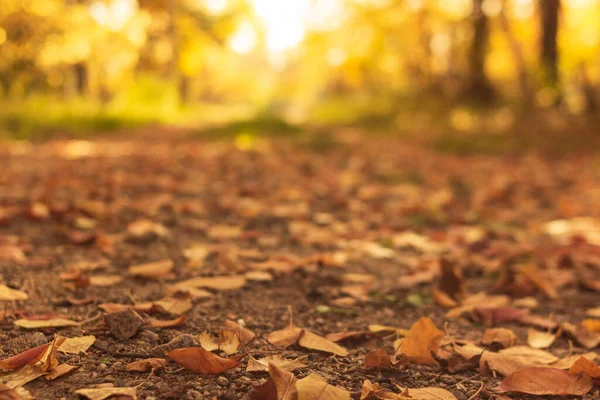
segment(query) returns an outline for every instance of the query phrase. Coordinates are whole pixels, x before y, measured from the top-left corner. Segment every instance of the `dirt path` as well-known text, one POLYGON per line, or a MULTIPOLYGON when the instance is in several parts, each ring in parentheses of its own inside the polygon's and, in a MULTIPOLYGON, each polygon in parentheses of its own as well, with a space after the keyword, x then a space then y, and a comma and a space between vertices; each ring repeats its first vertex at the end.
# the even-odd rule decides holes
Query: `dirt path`
MULTIPOLYGON (((521 346, 527 346, 528 329, 557 331, 559 322, 577 326, 598 303, 600 286, 600 226, 595 218, 600 217, 600 171, 593 159, 577 158, 551 163, 534 156, 461 158, 439 155, 391 141, 357 141, 318 151, 285 143, 244 143, 244 150, 227 143, 145 140, 131 141, 61 141, 18 147, 0 144, 0 284, 27 294, 28 300, 0 301, 0 359, 52 341, 56 333, 69 338, 94 334, 96 341, 86 354, 57 354, 58 361, 78 368, 54 380, 36 379, 24 386, 35 399, 72 399, 76 389, 104 386, 131 387, 140 384, 149 374, 125 370, 128 363, 154 355, 165 357, 159 346, 185 334, 218 333, 227 319, 253 330, 257 337, 235 354, 249 352, 256 360, 270 355, 303 361, 293 373, 300 379, 314 372, 358 400, 365 378, 399 394, 396 385, 409 388, 432 387, 447 389, 458 399, 528 398, 520 394, 494 393, 503 376, 478 359, 468 361, 452 351, 452 340, 468 342, 494 352, 506 342, 481 343, 482 334, 491 326, 511 329, 521 346), (367 352, 382 347, 394 355, 394 343, 423 316, 447 333, 433 364, 416 364, 398 350, 395 366, 368 369, 363 361, 367 352), (352 331, 366 332, 339 343, 350 353, 344 357, 294 344, 284 350, 268 342, 267 335, 288 325, 288 304, 293 309, 295 325, 321 335, 352 331), (105 304, 136 305, 143 322, 131 338, 117 337, 133 320, 129 317, 113 326, 101 315, 116 311, 105 304), (46 321, 60 317, 85 324, 73 327, 25 329, 14 324, 20 320, 46 321), (177 326, 155 328, 147 317, 170 321, 182 314, 188 317, 177 326), (192 307, 182 312, 150 304, 164 298, 192 307), (191 277, 229 277, 193 283, 191 277), (133 270, 129 267, 162 260, 160 264, 133 270), (399 329, 376 332, 375 324, 399 329), (546 223, 564 218, 562 225, 546 223), (445 315, 454 309, 457 319, 445 315)), ((136 390, 140 399, 244 399, 269 376, 266 372, 246 372, 247 357, 240 366, 218 375, 196 374, 170 362, 136 390)), ((596 345, 563 327, 548 351, 559 359, 595 349, 596 345)), ((583 398, 598 398, 600 392, 594 387, 583 398)), ((588 336, 599 335, 588 323, 588 336)))

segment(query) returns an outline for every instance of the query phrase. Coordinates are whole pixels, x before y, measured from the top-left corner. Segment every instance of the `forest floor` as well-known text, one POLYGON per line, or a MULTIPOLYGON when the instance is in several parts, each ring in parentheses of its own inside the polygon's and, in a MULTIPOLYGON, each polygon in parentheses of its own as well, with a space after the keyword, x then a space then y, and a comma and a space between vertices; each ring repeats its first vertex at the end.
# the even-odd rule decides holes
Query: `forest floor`
POLYGON ((545 398, 553 394, 593 399, 600 396, 595 350, 600 342, 600 201, 600 165, 592 155, 551 160, 535 155, 457 156, 437 153, 389 139, 368 139, 351 133, 334 146, 299 146, 286 140, 204 141, 147 137, 135 139, 59 140, 33 144, 0 144, 0 359, 1 398, 74 399, 80 389, 104 389, 79 393, 95 400, 114 394, 119 398, 162 399, 294 399, 298 390, 300 399, 461 399, 545 398), (132 371, 131 362, 151 359, 137 368, 145 372, 132 371))

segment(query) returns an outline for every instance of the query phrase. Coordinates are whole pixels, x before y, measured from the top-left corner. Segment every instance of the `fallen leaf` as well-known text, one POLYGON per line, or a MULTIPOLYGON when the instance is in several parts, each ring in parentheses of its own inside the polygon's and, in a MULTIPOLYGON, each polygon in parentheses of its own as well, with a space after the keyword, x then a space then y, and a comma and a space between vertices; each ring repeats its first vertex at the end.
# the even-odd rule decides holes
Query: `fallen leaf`
POLYGON ((49 318, 51 319, 39 320, 35 320, 21 319, 14 321, 14 324, 22 328, 29 329, 52 328, 66 327, 79 326, 80 323, 70 320, 61 318, 49 318))
POLYGON ((279 400, 277 393, 277 388, 271 378, 269 378, 261 385, 255 386, 250 396, 250 400, 279 400))
POLYGON ((426 317, 422 317, 411 327, 398 350, 396 355, 404 355, 409 361, 421 364, 435 364, 432 353, 436 354, 441 341, 444 336, 444 332, 438 329, 432 321, 426 317))
POLYGON ((561 324, 561 328, 571 337, 578 343, 584 347, 588 349, 592 349, 600 345, 600 335, 590 331, 582 326, 576 326, 572 324, 566 322, 561 324))
POLYGON ((481 356, 480 363, 481 367, 486 367, 503 375, 507 376, 518 370, 529 367, 536 367, 547 366, 558 361, 557 357, 550 353, 545 351, 524 346, 514 346, 507 349, 504 349, 497 353, 485 351, 481 356))
POLYGON ((254 357, 250 357, 246 370, 248 372, 260 372, 262 371, 267 372, 269 367, 269 362, 284 370, 291 372, 297 369, 302 368, 306 366, 301 359, 296 359, 290 360, 286 359, 276 356, 271 356, 260 359, 255 359, 254 357))
POLYGON ((12 389, 0 382, 0 399, 5 400, 32 400, 34 399, 29 392, 25 389, 21 387, 14 388, 12 389))
POLYGON ((5 285, 0 285, 0 301, 10 301, 27 300, 29 296, 25 292, 14 289, 12 289, 5 285))
POLYGON ((277 400, 298 400, 298 392, 296 388, 296 384, 297 380, 291 372, 286 371, 274 364, 270 363, 268 368, 270 377, 274 384, 276 388, 277 394, 277 400))
POLYGON ((220 357, 200 347, 192 347, 188 348, 184 348, 176 349, 168 353, 166 356, 178 364, 191 371, 202 374, 220 374, 236 367, 240 365, 239 361, 239 357, 225 358, 220 357))
POLYGON ((91 286, 104 287, 109 287, 117 284, 123 281, 123 277, 119 275, 93 275, 89 277, 89 283, 91 286))
POLYGON ((249 271, 244 274, 244 275, 247 280, 250 281, 264 282, 273 281, 274 279, 272 274, 266 271, 249 271))
POLYGON ((495 344, 499 344, 503 348, 507 348, 513 346, 517 343, 518 339, 516 335, 512 330, 505 328, 492 328, 486 330, 481 340, 481 344, 488 346, 495 344))
POLYGON ((313 350, 317 350, 334 354, 341 356, 348 356, 348 351, 344 348, 329 340, 320 336, 309 331, 304 330, 300 335, 298 342, 300 346, 313 350))
POLYGON ((28 364, 32 364, 40 360, 44 355, 51 343, 47 343, 30 349, 11 357, 1 360, 0 361, 0 369, 6 371, 10 371, 24 366, 28 364))
POLYGON ((568 372, 561 369, 540 367, 527 367, 514 372, 505 378, 495 390, 497 393, 513 392, 537 395, 583 396, 589 392, 593 385, 590 377, 586 375, 578 378, 571 376, 568 372))
POLYGON ((126 366, 126 370, 130 372, 132 371, 141 372, 147 372, 153 370, 165 369, 167 363, 165 359, 161 358, 147 358, 149 359, 144 359, 129 363, 126 366))
POLYGON ((84 336, 71 338, 67 338, 58 348, 59 351, 68 354, 76 354, 85 353, 89 348, 96 340, 95 336, 89 335, 91 336, 84 336))
POLYGON ((230 331, 236 334, 239 338, 241 344, 246 345, 252 341, 255 337, 255 333, 235 322, 230 320, 226 320, 224 324, 226 330, 230 331))
MULTIPOLYGON (((463 280, 455 264, 446 258, 441 258, 440 265, 441 276, 437 287, 438 291, 450 298, 452 300, 457 301, 464 296, 463 280)), ((452 305, 448 306, 452 308, 452 305)))
POLYGON ((161 320, 149 317, 148 316, 145 320, 148 326, 155 328, 166 328, 180 326, 186 321, 187 317, 186 315, 181 315, 180 317, 170 320, 161 320))
POLYGON ((584 320, 579 324, 590 332, 595 333, 600 333, 600 320, 596 319, 586 319, 584 320))
POLYGON ((362 331, 350 331, 346 332, 333 333, 326 335, 327 339, 333 342, 338 342, 348 340, 359 339, 371 337, 377 337, 370 332, 362 331))
POLYGON ((40 367, 28 364, 23 367, 1 377, 2 382, 9 388, 12 389, 23 386, 28 383, 36 379, 45 374, 40 367))
POLYGON ((174 266, 173 260, 168 259, 158 261, 135 265, 128 267, 128 274, 134 276, 157 279, 169 276, 174 266))
POLYGON ((189 297, 181 298, 176 298, 168 297, 163 299, 150 302, 136 303, 138 304, 131 305, 112 303, 104 303, 99 305, 98 307, 107 312, 112 312, 121 311, 128 308, 132 308, 136 311, 140 311, 148 313, 157 312, 165 312, 174 315, 181 315, 189 311, 193 307, 193 303, 189 297))
POLYGON ((295 326, 293 322, 293 315, 292 311, 291 306, 288 306, 289 322, 287 328, 269 333, 266 339, 272 344, 284 348, 296 343, 303 331, 302 329, 295 326))
POLYGON ((447 390, 440 388, 431 387, 421 388, 405 388, 398 386, 398 387, 402 392, 402 397, 399 398, 399 400, 405 398, 419 400, 456 400, 456 397, 452 393, 447 390))
POLYGON ((577 360, 582 357, 592 361, 599 357, 598 353, 593 352, 589 352, 584 354, 578 355, 574 355, 568 356, 557 361, 552 363, 548 365, 555 368, 566 369, 570 369, 577 360))
POLYGON ((230 290, 236 290, 242 288, 246 283, 246 278, 242 275, 233 275, 229 276, 203 277, 192 278, 188 280, 179 282, 174 285, 176 289, 180 289, 184 290, 188 288, 207 288, 215 290, 221 290, 225 291, 230 290))
POLYGON ((45 377, 46 380, 53 380, 58 378, 78 368, 79 367, 71 365, 64 363, 59 365, 55 368, 50 371, 45 377))
POLYGON ((297 381, 296 383, 296 387, 298 394, 298 400, 350 400, 350 393, 346 390, 335 387, 327 383, 327 381, 318 375, 314 374, 311 374, 306 377, 297 381))
POLYGON ((512 307, 475 307, 474 311, 475 315, 479 319, 483 322, 489 325, 493 325, 507 322, 518 321, 525 315, 526 315, 530 312, 525 309, 520 309, 512 307))
POLYGON ((203 348, 208 351, 222 350, 229 355, 237 352, 240 342, 237 335, 230 331, 222 331, 216 337, 207 332, 205 332, 199 335, 198 339, 202 347, 203 348))
POLYGON ((543 332, 530 328, 527 335, 527 341, 529 346, 536 349, 544 349, 550 347, 554 342, 558 336, 560 336, 561 331, 559 330, 556 334, 547 332, 543 332))
POLYGON ((365 357, 364 364, 366 368, 377 369, 383 369, 388 368, 392 366, 392 361, 390 355, 385 349, 382 348, 370 351, 365 357))
POLYGON ((135 400, 137 397, 136 395, 137 387, 122 387, 118 388, 114 388, 80 389, 75 391, 76 394, 83 396, 91 400, 104 400, 114 396, 128 396, 135 400))

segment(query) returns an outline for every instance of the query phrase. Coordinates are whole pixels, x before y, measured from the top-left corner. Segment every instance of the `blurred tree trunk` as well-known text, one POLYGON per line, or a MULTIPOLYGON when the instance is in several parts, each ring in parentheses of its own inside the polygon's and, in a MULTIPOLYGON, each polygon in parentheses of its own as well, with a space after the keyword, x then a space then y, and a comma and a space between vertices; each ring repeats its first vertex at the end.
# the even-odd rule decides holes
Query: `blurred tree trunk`
POLYGON ((484 0, 473 0, 472 7, 473 39, 471 45, 469 59, 469 74, 466 93, 469 97, 485 104, 489 104, 495 99, 495 92, 486 74, 485 67, 485 63, 489 42, 489 19, 483 12, 482 7, 484 0))
POLYGON ((594 114, 598 112, 598 94, 595 87, 590 81, 587 69, 587 65, 583 61, 580 65, 579 77, 581 89, 585 100, 586 106, 586 112, 589 114, 594 114))
POLYGON ((557 42, 559 26, 560 0, 543 0, 539 2, 540 6, 539 10, 540 14, 541 29, 540 44, 540 58, 543 81, 543 86, 547 88, 551 88, 555 90, 557 95, 556 99, 556 103, 560 102, 559 79, 558 61, 559 57, 557 42))
POLYGON ((513 31, 505 11, 506 1, 503 2, 501 11, 499 15, 499 21, 506 38, 513 58, 518 70, 518 78, 521 95, 521 100, 524 107, 528 108, 533 105, 534 96, 527 71, 527 67, 521 46, 513 31))
MULTIPOLYGON (((72 85, 71 92, 77 95, 82 96, 87 95, 88 89, 88 72, 86 63, 82 61, 75 63, 72 67, 72 85)), ((67 7, 76 5, 80 4, 80 0, 64 0, 67 7)))

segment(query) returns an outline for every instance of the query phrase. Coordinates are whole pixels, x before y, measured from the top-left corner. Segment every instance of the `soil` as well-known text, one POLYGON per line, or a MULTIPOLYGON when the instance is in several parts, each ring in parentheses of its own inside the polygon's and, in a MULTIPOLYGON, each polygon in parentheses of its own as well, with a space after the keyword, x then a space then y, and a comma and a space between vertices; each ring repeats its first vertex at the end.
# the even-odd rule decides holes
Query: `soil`
MULTIPOLYGON (((550 160, 531 154, 524 156, 483 156, 461 157, 438 154, 389 139, 366 140, 347 133, 325 146, 298 145, 285 141, 241 143, 192 141, 181 138, 101 139, 86 141, 59 140, 32 144, 0 144, 0 252, 17 247, 25 256, 0 255, 0 282, 29 294, 29 300, 0 303, 5 314, 0 323, 0 358, 8 357, 51 340, 57 332, 66 337, 94 334, 97 343, 83 355, 59 355, 59 360, 79 368, 53 382, 40 378, 25 386, 36 399, 73 399, 75 390, 105 383, 133 387, 148 377, 147 373, 126 372, 126 365, 182 334, 218 333, 226 319, 240 322, 258 335, 246 348, 255 358, 276 354, 288 358, 304 357, 305 367, 294 372, 299 378, 316 372, 335 386, 347 389, 358 400, 364 379, 380 383, 384 388, 433 386, 448 389, 460 400, 497 398, 494 389, 503 377, 473 369, 452 373, 441 365, 405 365, 381 371, 364 369, 364 354, 382 345, 393 352, 392 340, 357 340, 343 343, 351 355, 342 357, 294 346, 282 350, 268 343, 265 335, 288 325, 288 304, 293 310, 296 325, 322 335, 367 328, 374 323, 408 329, 424 315, 454 338, 477 340, 489 326, 467 318, 447 319, 444 308, 431 299, 432 290, 438 285, 438 278, 402 289, 397 281, 436 261, 440 255, 424 248, 394 244, 394 236, 411 231, 444 246, 444 254, 460 266, 469 293, 496 288, 504 267, 526 263, 538 265, 543 271, 553 267, 557 255, 571 252, 573 243, 562 243, 544 233, 545 222, 582 216, 599 217, 600 168, 591 156, 550 160), (97 319, 76 328, 26 330, 13 324, 16 318, 50 315, 82 321, 99 315, 99 303, 131 304, 165 298, 172 284, 196 276, 226 275, 247 272, 255 262, 242 251, 258 251, 260 260, 292 261, 298 267, 288 272, 273 271, 273 281, 250 281, 240 290, 210 290, 212 297, 196 300, 183 325, 171 328, 142 328, 132 339, 118 339, 97 319), (75 265, 88 265, 98 261, 102 267, 84 274, 119 275, 124 279, 109 286, 82 285, 74 290, 60 275, 75 265), (128 266, 165 259, 174 260, 174 276, 157 279, 136 278, 126 274, 128 266), (373 281, 364 299, 348 299, 347 305, 339 306, 346 273, 368 274, 373 281), (132 237, 127 226, 143 218, 163 225, 169 232, 132 237), (190 267, 184 250, 199 245, 219 249, 199 267, 190 267), (211 228, 222 225, 240 228, 242 233, 227 238, 211 233, 211 228), (335 253, 345 253, 349 258, 338 266, 326 261, 335 253), (47 205, 49 213, 31 211, 31 204, 47 205), (71 299, 91 298, 90 304, 73 305, 71 299), (484 232, 477 240, 469 240, 470 232, 484 232), (364 243, 376 243, 371 251, 364 243)), ((268 377, 266 373, 246 373, 243 366, 216 376, 198 375, 170 362, 165 370, 156 371, 137 391, 140 399, 244 399, 268 377)), ((575 280, 559 287, 559 296, 551 300, 541 289, 523 294, 538 299, 534 314, 577 324, 584 318, 587 309, 598 305, 599 293, 582 290, 575 280)), ((549 350, 560 357, 585 350, 561 337, 549 350)), ((496 325, 513 329, 524 343, 529 327, 513 323, 496 325)), ((600 393, 596 387, 585 398, 598 398, 600 393)), ((159 314, 152 317, 168 319, 174 316, 159 314)), ((513 399, 530 397, 503 394, 513 399)))

